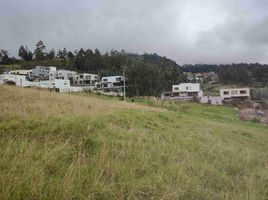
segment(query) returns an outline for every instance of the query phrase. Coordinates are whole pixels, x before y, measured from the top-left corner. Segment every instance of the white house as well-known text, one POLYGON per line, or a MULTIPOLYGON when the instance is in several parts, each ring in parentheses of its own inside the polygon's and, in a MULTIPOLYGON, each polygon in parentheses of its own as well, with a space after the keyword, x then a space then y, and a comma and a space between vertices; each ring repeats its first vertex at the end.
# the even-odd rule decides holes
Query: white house
POLYGON ((32 70, 14 70, 7 72, 7 74, 14 75, 20 75, 29 76, 27 77, 31 76, 32 72, 32 70))
POLYGON ((250 98, 250 88, 232 88, 230 89, 221 89, 220 91, 220 95, 223 100, 227 100, 229 99, 236 98, 245 99, 250 98))
MULTIPOLYGON (((1 75, 0 76, 0 84, 9 83, 7 82, 12 83, 17 86, 20 87, 34 87, 47 89, 51 89, 55 90, 59 92, 71 92, 72 90, 72 88, 70 86, 70 80, 66 80, 58 79, 53 80, 35 81, 28 81, 26 78, 26 76, 20 75, 13 75, 7 74, 3 74, 1 75)), ((74 91, 76 90, 75 88, 74 91)))
POLYGON ((1 74, 0 77, 0 84, 8 83, 12 83, 17 86, 22 87, 27 87, 29 86, 29 82, 26 78, 26 76, 22 75, 17 75, 5 74, 1 74))
POLYGON ((109 76, 107 77, 102 77, 102 82, 101 80, 102 88, 105 89, 118 89, 123 88, 124 84, 124 77, 122 76, 109 76))
POLYGON ((53 74, 55 74, 57 70, 56 67, 48 66, 50 67, 38 66, 33 69, 32 70, 32 76, 35 78, 45 79, 49 79, 51 80, 50 76, 51 77, 52 75, 51 74, 55 75, 53 74))
POLYGON ((200 84, 198 83, 180 83, 182 84, 172 86, 172 90, 173 96, 178 97, 184 99, 189 99, 189 100, 193 98, 194 97, 201 97, 203 96, 203 92, 200 88, 200 84))
POLYGON ((79 86, 95 86, 96 83, 100 81, 100 77, 96 74, 92 74, 84 73, 83 74, 79 74, 74 76, 72 80, 72 84, 79 86))
POLYGON ((70 82, 69 80, 56 79, 54 80, 47 80, 35 82, 30 82, 30 87, 34 87, 46 89, 52 89, 59 92, 69 92, 71 91, 70 82))
POLYGON ((57 79, 70 80, 70 79, 75 77, 77 74, 78 73, 74 71, 64 70, 58 70, 57 73, 57 79))
POLYGON ((78 72, 66 70, 59 70, 57 71, 50 71, 49 74, 49 80, 61 79, 64 80, 73 80, 77 73, 78 72))

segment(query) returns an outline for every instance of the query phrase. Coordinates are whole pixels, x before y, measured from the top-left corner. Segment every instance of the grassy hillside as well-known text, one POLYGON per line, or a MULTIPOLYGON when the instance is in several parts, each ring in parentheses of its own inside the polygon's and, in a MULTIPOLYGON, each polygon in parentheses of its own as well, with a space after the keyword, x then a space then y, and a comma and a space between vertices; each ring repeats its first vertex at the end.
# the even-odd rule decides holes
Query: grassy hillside
POLYGON ((207 106, 195 104, 185 104, 151 103, 154 107, 141 104, 134 104, 80 95, 51 93, 44 91, 28 89, 21 89, 8 86, 0 86, 0 199, 191 199, 195 200, 208 199, 268 199, 268 127, 256 123, 239 121, 232 108, 207 106))

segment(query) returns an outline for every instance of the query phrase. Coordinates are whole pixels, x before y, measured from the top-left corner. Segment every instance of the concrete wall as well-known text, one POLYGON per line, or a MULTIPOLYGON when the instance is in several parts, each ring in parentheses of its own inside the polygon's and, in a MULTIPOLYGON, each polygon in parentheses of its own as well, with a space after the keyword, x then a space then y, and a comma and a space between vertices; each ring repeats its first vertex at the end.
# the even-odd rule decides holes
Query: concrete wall
POLYGON ((202 96, 200 99, 200 103, 203 104, 219 105, 223 105, 222 100, 223 99, 219 96, 202 96))
POLYGON ((212 96, 208 99, 210 100, 210 104, 213 105, 223 105, 222 100, 223 99, 219 96, 212 96))
POLYGON ((200 100, 200 103, 203 104, 208 104, 209 102, 209 97, 207 96, 202 96, 200 100))
POLYGON ((84 88, 82 87, 70 87, 70 91, 68 92, 80 92, 84 91, 84 88))

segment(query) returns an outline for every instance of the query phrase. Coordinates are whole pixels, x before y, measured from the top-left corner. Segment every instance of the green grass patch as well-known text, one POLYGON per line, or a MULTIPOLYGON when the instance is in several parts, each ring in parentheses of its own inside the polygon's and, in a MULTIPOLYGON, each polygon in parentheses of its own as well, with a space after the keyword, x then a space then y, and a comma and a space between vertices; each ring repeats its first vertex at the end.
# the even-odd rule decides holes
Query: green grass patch
MULTIPOLYGON (((229 107, 216 107, 191 103, 153 102, 151 106, 155 107, 164 108, 163 111, 128 109, 114 110, 102 115, 91 116, 81 115, 72 116, 71 114, 65 116, 53 117, 49 115, 43 119, 8 117, 0 121, 0 199, 192 199, 196 200, 209 199, 267 199, 268 177, 268 127, 257 123, 240 121, 235 115, 235 111, 229 107)), ((145 105, 145 101, 139 103, 145 105)), ((102 104, 102 99, 98 99, 102 104)))

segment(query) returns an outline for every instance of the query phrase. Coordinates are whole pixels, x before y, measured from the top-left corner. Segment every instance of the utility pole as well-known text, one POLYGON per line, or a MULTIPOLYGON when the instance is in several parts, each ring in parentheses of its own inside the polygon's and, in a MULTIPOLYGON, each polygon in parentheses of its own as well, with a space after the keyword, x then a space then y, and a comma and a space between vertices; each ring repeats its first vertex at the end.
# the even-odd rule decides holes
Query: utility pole
POLYGON ((126 74, 126 71, 125 73, 126 66, 124 66, 123 69, 123 75, 124 89, 124 101, 126 101, 126 80, 125 82, 126 76, 125 78, 126 74))

